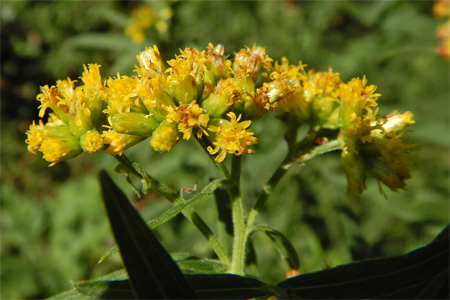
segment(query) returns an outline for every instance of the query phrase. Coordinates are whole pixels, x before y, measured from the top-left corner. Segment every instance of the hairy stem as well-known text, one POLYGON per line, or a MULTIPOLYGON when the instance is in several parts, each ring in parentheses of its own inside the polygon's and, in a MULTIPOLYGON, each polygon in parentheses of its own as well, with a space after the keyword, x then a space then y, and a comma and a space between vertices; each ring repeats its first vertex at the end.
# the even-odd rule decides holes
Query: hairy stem
POLYGON ((233 239, 232 260, 229 272, 240 275, 244 275, 245 265, 246 229, 243 205, 240 190, 241 161, 241 156, 232 156, 232 171, 231 178, 234 184, 232 186, 228 191, 231 203, 233 227, 233 239))

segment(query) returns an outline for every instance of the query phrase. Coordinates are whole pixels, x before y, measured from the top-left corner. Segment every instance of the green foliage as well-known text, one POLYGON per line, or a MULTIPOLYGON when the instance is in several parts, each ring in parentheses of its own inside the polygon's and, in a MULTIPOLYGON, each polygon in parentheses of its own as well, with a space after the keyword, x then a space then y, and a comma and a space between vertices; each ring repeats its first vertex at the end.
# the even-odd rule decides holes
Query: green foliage
MULTIPOLYGON (((411 139, 421 145, 416 168, 406 190, 399 193, 387 192, 389 200, 382 198, 374 181, 369 184, 369 191, 361 196, 346 195, 345 178, 337 155, 330 154, 296 168, 279 184, 261 217, 263 223, 271 224, 290 239, 299 257, 301 272, 309 272, 361 259, 402 254, 428 243, 449 221, 449 82, 448 63, 432 52, 438 41, 433 35, 438 22, 431 15, 432 2, 378 1, 371 2, 333 1, 324 5, 319 1, 290 2, 183 1, 171 3, 174 15, 168 38, 152 34, 143 45, 136 45, 122 35, 129 19, 129 10, 138 2, 100 1, 1 1, 2 62, 1 177, 1 298, 33 298, 48 297, 69 287, 68 280, 92 279, 116 269, 119 264, 117 255, 96 266, 98 259, 114 245, 98 197, 100 193, 93 171, 103 167, 112 170, 117 164, 112 158, 83 156, 47 169, 46 164, 26 151, 23 132, 36 116, 36 96, 39 86, 70 76, 75 79, 81 72, 83 64, 96 62, 102 65, 102 75, 131 74, 136 54, 146 46, 157 44, 164 58, 169 58, 180 48, 190 46, 203 48, 210 42, 224 44, 228 53, 254 43, 265 47, 276 60, 285 55, 292 63, 301 60, 317 71, 323 71, 331 67, 346 79, 365 74, 370 82, 378 86, 385 114, 394 108, 413 111, 416 120, 411 139)), ((198 144, 188 144, 165 155, 150 151, 146 142, 126 152, 154 176, 174 188, 201 189, 209 184, 210 175, 216 176, 214 166, 204 158, 198 144)), ((276 167, 286 151, 279 120, 269 119, 254 125, 255 134, 261 137, 256 149, 258 154, 244 162, 245 194, 254 196, 276 167)), ((203 236, 181 216, 177 216, 154 231, 169 252, 188 252, 200 257, 212 257, 212 251, 203 236)), ((253 243, 259 268, 252 266, 250 272, 265 282, 274 283, 282 281, 289 268, 288 263, 279 263, 279 255, 268 237, 256 233, 253 243)), ((158 216, 170 206, 151 191, 140 199, 129 192, 146 221, 158 216)), ((219 220, 211 196, 195 204, 195 208, 209 225, 219 220)), ((216 229, 224 240, 229 238, 222 223, 216 229)), ((117 176, 119 182, 128 192, 129 186, 117 176)))
MULTIPOLYGON (((100 279, 88 282, 77 282, 73 284, 73 290, 55 297, 67 299, 84 299, 93 297, 103 299, 182 299, 186 298, 215 299, 239 299, 276 297, 286 299, 306 298, 310 299, 389 298, 445 298, 449 296, 448 288, 449 254, 449 235, 448 226, 427 246, 404 255, 381 259, 366 260, 362 262, 344 265, 328 270, 293 277, 274 285, 268 285, 256 279, 229 274, 209 274, 183 275, 175 262, 165 250, 127 199, 105 171, 101 171, 100 178, 103 194, 103 198, 113 233, 119 245, 129 279, 125 274, 116 272, 100 279)), ((283 236, 268 226, 259 226, 257 230, 265 231, 278 237, 283 236)))

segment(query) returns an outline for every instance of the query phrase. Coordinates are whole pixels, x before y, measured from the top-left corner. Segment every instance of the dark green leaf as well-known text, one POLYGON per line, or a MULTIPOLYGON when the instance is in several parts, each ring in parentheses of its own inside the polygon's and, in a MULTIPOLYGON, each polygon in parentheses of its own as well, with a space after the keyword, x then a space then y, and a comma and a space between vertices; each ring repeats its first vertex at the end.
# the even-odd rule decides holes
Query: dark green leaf
MULTIPOLYGON (((242 277, 237 275, 227 274, 187 274, 185 277, 201 299, 245 299, 258 297, 262 297, 266 298, 273 295, 279 295, 278 288, 264 283, 252 278, 242 277)), ((90 281, 81 281, 73 284, 75 289, 58 295, 59 298, 55 296, 54 299, 82 299, 90 298, 107 299, 133 299, 134 295, 128 279, 112 280, 106 280, 107 276, 101 279, 90 281)), ((126 272, 118 271, 123 274, 126 272)))
MULTIPOLYGON (((186 208, 194 204, 198 201, 205 198, 213 192, 217 187, 221 185, 224 181, 220 180, 215 180, 209 184, 199 193, 187 201, 182 202, 178 204, 176 204, 171 207, 161 215, 147 222, 147 224, 152 230, 159 226, 172 219, 186 208)), ((117 245, 106 252, 100 259, 98 263, 101 263, 108 258, 118 252, 118 248, 117 245)))
POLYGON ((337 299, 350 298, 389 298, 393 299, 404 298, 448 298, 449 292, 448 280, 449 268, 449 231, 448 226, 437 238, 428 245, 403 255, 380 259, 375 259, 344 265, 328 270, 293 277, 279 283, 279 287, 287 288, 288 295, 292 298, 307 298, 314 299, 333 298, 337 299))
POLYGON ((98 280, 74 283, 74 289, 79 293, 89 298, 93 297, 103 299, 137 299, 130 284, 129 280, 125 279, 126 280, 98 280))
POLYGON ((100 171, 100 178, 105 206, 107 211, 111 226, 113 232, 120 250, 123 261, 129 275, 131 285, 136 297, 142 299, 147 299, 196 298, 195 293, 176 264, 162 246, 120 189, 114 183, 105 171, 100 171))
POLYGON ((276 229, 271 226, 267 225, 254 225, 254 231, 261 231, 267 234, 273 241, 278 250, 283 257, 288 262, 290 267, 294 269, 298 270, 300 265, 298 255, 295 249, 290 241, 286 236, 276 229))
POLYGON ((230 274, 191 274, 185 276, 201 299, 246 299, 260 297, 268 298, 270 296, 279 295, 276 290, 277 288, 262 282, 256 279, 230 274))

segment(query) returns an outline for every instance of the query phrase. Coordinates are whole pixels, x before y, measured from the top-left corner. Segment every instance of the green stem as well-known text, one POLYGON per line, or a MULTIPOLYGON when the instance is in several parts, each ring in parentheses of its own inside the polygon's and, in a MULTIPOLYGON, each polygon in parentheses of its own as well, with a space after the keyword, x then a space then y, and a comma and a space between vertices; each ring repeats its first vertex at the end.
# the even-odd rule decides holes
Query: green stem
POLYGON ((239 275, 244 275, 245 265, 246 229, 242 199, 240 192, 241 159, 241 156, 237 156, 233 155, 232 160, 232 172, 231 176, 234 184, 228 191, 231 203, 233 227, 233 244, 231 265, 229 271, 232 273, 239 275))
POLYGON ((296 144, 295 142, 297 130, 295 129, 291 130, 286 136, 286 138, 289 148, 288 152, 285 158, 265 185, 262 192, 255 205, 250 211, 246 230, 248 235, 252 231, 252 227, 254 224, 259 213, 264 206, 267 200, 277 185, 288 171, 292 168, 299 154, 299 152, 303 153, 310 149, 319 129, 320 128, 311 128, 310 130, 303 140, 296 144))
MULTIPOLYGON (((147 187, 147 190, 152 189, 162 196, 169 200, 171 203, 178 204, 183 203, 187 200, 184 199, 178 194, 174 192, 168 187, 155 179, 138 167, 137 164, 132 164, 130 160, 124 155, 118 156, 116 154, 115 158, 126 168, 126 170, 142 179, 147 187)), ((218 257, 224 264, 229 264, 230 260, 222 245, 212 231, 199 215, 195 211, 190 205, 182 211, 183 215, 191 222, 195 225, 208 241, 218 257)))
POLYGON ((196 138, 199 143, 207 154, 209 158, 210 158, 217 168, 222 178, 227 179, 231 179, 231 177, 229 172, 227 168, 223 162, 217 162, 207 149, 209 148, 207 147, 212 147, 212 144, 206 138, 204 139, 200 138, 196 138))

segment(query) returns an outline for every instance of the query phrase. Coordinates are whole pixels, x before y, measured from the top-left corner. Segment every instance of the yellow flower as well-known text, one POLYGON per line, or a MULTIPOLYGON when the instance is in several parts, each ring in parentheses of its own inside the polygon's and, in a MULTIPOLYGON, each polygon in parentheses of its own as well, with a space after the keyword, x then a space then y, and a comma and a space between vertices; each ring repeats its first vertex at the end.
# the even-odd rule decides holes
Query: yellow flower
POLYGON ((270 66, 270 73, 263 73, 262 78, 264 82, 269 81, 273 79, 273 74, 284 74, 283 76, 291 80, 297 81, 305 79, 305 72, 304 67, 307 66, 300 61, 299 60, 298 65, 289 65, 289 61, 286 57, 282 57, 280 64, 277 60, 271 68, 270 66))
POLYGON ((381 128, 380 130, 375 130, 372 135, 381 137, 387 134, 396 133, 401 131, 411 124, 414 124, 413 115, 411 112, 407 111, 401 114, 396 110, 383 118, 379 118, 377 122, 380 124, 381 128))
POLYGON ((164 79, 157 76, 153 77, 144 76, 137 79, 132 93, 140 99, 137 103, 142 103, 145 108, 149 114, 153 116, 159 121, 165 120, 165 112, 163 107, 168 106, 173 106, 175 105, 171 97, 167 94, 165 90, 164 79))
POLYGON ((270 110, 274 110, 278 109, 282 110, 287 111, 293 109, 293 104, 297 102, 293 98, 301 97, 300 93, 302 89, 298 80, 287 78, 292 75, 285 72, 281 73, 282 74, 275 72, 271 74, 272 81, 268 82, 264 82, 262 87, 257 89, 255 98, 255 102, 261 109, 270 110), (280 107, 278 108, 278 104, 280 107))
POLYGON ((68 124, 69 120, 69 111, 71 103, 70 102, 73 96, 74 82, 69 77, 68 80, 63 80, 57 81, 57 86, 50 86, 46 85, 40 88, 41 93, 37 95, 37 100, 41 102, 41 104, 38 108, 40 109, 39 113, 39 117, 44 117, 47 108, 50 108, 64 123, 68 124))
POLYGON ((66 125, 54 115, 52 115, 49 122, 44 125, 42 119, 37 126, 34 121, 30 126, 29 130, 26 132, 27 136, 28 151, 34 154, 38 151, 43 153, 43 158, 52 163, 48 166, 52 166, 61 161, 69 159, 79 155, 82 151, 78 139, 70 131, 68 126, 66 125))
POLYGON ((366 188, 365 183, 366 174, 371 176, 387 186, 394 191, 405 186, 405 181, 411 177, 410 168, 414 165, 415 157, 412 152, 416 150, 417 146, 406 142, 403 132, 407 126, 414 123, 412 114, 408 112, 401 114, 396 111, 385 117, 376 119, 372 121, 368 117, 362 121, 358 118, 351 127, 346 129, 343 134, 346 144, 342 154, 344 168, 347 174, 349 192, 355 191, 360 193, 366 188))
POLYGON ((384 184, 393 191, 405 188, 405 180, 411 178, 410 169, 414 164, 415 160, 415 156, 411 155, 411 152, 416 150, 416 145, 406 144, 404 137, 401 135, 392 135, 388 138, 374 138, 373 142, 362 145, 359 150, 360 156, 364 162, 367 174, 384 184))
POLYGON ((265 53, 265 48, 254 45, 251 49, 248 47, 242 49, 235 55, 232 67, 234 71, 237 72, 241 70, 251 75, 254 80, 261 67, 263 67, 266 69, 270 69, 270 65, 273 60, 265 53))
POLYGON ((155 13, 153 9, 148 6, 141 6, 131 11, 131 18, 130 23, 125 30, 125 34, 131 37, 134 42, 138 44, 142 43, 145 39, 145 31, 151 28, 155 20, 155 13))
POLYGON ((226 78, 232 73, 231 66, 232 62, 229 60, 227 60, 224 54, 224 46, 220 44, 214 47, 210 42, 207 47, 206 57, 208 61, 205 65, 206 65, 206 69, 204 71, 203 80, 203 84, 202 99, 207 98, 212 92, 217 82, 222 78, 226 78))
POLYGON ((255 152, 247 147, 254 144, 258 141, 254 134, 254 133, 247 129, 251 124, 250 120, 240 122, 241 116, 237 117, 232 111, 226 115, 230 118, 230 121, 222 119, 217 122, 217 126, 209 125, 208 130, 214 133, 214 142, 215 148, 209 147, 207 149, 211 155, 215 154, 220 150, 222 150, 220 154, 216 156, 215 161, 221 162, 224 160, 227 152, 231 154, 238 155, 254 153, 255 152))
POLYGON ((190 105, 181 104, 177 107, 166 107, 168 113, 166 117, 167 121, 174 122, 178 124, 178 130, 183 133, 183 139, 188 140, 192 133, 193 128, 197 127, 197 137, 201 138, 203 134, 209 135, 208 134, 205 129, 207 127, 209 120, 209 115, 202 113, 203 109, 193 101, 190 105))
POLYGON ((372 85, 367 85, 367 80, 364 75, 363 79, 354 78, 347 83, 340 83, 340 89, 338 102, 340 103, 340 117, 343 128, 350 127, 355 120, 359 117, 364 119, 364 116, 374 117, 377 113, 372 110, 377 107, 377 100, 380 94, 375 93, 376 86, 372 85))
POLYGON ((439 18, 447 17, 450 16, 450 1, 448 0, 439 0, 435 2, 432 9, 433 15, 439 18))
POLYGON ((144 113, 146 113, 146 109, 141 104, 135 91, 135 88, 138 83, 139 78, 135 77, 121 76, 118 73, 117 78, 110 78, 106 81, 107 87, 105 90, 105 96, 108 106, 108 108, 103 112, 110 114, 129 112, 132 110, 144 113))
POLYGON ((246 82, 247 76, 238 76, 240 77, 235 77, 224 79, 219 80, 214 90, 202 103, 202 108, 212 117, 219 117, 225 113, 235 102, 243 100, 244 95, 246 95, 246 91, 244 89, 246 82))
POLYGON ((104 144, 109 145, 105 152, 114 155, 122 155, 125 150, 138 143, 142 141, 144 137, 133 135, 124 134, 118 133, 112 130, 109 130, 102 133, 104 144))
POLYGON ((180 49, 181 55, 177 55, 175 59, 168 61, 170 67, 165 71, 169 74, 167 78, 168 90, 169 94, 176 99, 179 103, 188 104, 197 99, 199 94, 203 91, 203 72, 208 69, 209 60, 205 52, 194 48, 186 48, 184 51, 180 49))
POLYGON ((97 131, 95 130, 94 130, 86 132, 84 135, 81 136, 80 141, 81 146, 84 152, 93 153, 100 151, 103 147, 104 144, 102 135, 97 131))
POLYGON ((144 51, 139 53, 137 57, 140 67, 136 67, 136 71, 139 75, 144 76, 159 76, 163 75, 166 69, 164 62, 161 57, 158 47, 155 45, 152 47, 146 47, 144 51))

